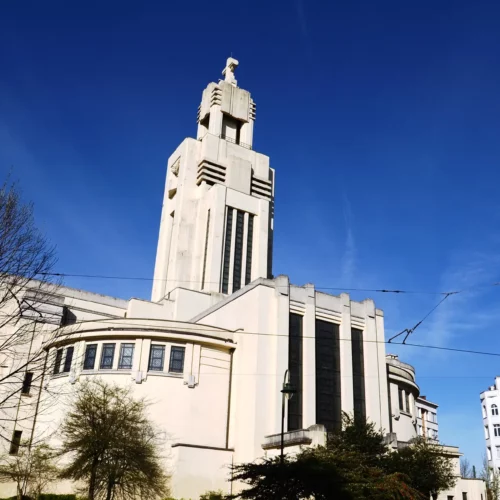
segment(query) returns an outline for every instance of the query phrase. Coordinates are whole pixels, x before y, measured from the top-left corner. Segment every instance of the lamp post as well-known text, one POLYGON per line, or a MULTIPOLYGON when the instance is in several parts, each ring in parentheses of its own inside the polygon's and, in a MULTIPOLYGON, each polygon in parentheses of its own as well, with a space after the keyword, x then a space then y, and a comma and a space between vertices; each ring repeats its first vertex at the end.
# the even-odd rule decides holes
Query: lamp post
POLYGON ((284 462, 284 433, 285 411, 285 399, 291 399, 297 391, 288 380, 289 373, 288 369, 285 371, 283 384, 281 392, 282 394, 282 410, 281 433, 281 442, 280 463, 283 464, 284 462))

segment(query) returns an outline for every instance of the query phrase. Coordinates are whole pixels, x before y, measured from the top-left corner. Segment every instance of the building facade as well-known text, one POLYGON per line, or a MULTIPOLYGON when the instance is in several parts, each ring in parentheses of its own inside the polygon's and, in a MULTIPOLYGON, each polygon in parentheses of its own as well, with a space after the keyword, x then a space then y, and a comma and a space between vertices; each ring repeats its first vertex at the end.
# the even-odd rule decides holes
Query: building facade
POLYGON ((487 457, 489 466, 500 473, 500 418, 499 414, 500 404, 500 377, 495 377, 494 385, 490 386, 487 390, 481 393, 480 397, 482 413, 487 457))
MULTIPOLYGON (((57 445, 57 432, 75 388, 84 380, 98 378, 130 387, 135 395, 154 402, 150 408, 151 418, 161 430, 166 469, 172 474, 172 497, 197 499, 204 491, 221 489, 229 494, 234 485, 228 481, 228 465, 278 453, 281 424, 281 388, 286 370, 297 392, 285 407, 285 445, 288 452, 300 446, 325 443, 325 433, 340 428, 343 412, 365 417, 394 437, 396 446, 417 436, 417 405, 419 394, 414 368, 385 352, 384 316, 371 299, 353 302, 348 294, 332 295, 318 291, 312 284, 293 286, 287 276, 272 277, 272 253, 275 174, 267 156, 252 150, 256 106, 249 92, 238 87, 234 74, 238 62, 230 57, 223 72, 224 80, 207 85, 199 108, 196 138, 185 139, 168 160, 151 302, 135 298, 127 301, 67 288, 48 291, 40 300, 51 312, 38 320, 37 346, 46 354, 46 371, 34 377, 28 394, 21 395, 7 434, 13 437, 7 448, 28 438, 47 439, 57 445), (26 399, 37 409, 31 419, 18 417, 26 399)), ((0 363, 7 372, 15 367, 14 356, 3 356, 0 363)), ((71 484, 60 484, 59 491, 71 491, 71 484)), ((480 499, 479 493, 468 500, 480 499)))
POLYGON ((439 432, 437 414, 438 405, 430 401, 424 396, 420 396, 416 401, 417 417, 417 423, 418 435, 425 437, 430 440, 438 442, 439 440, 439 432))

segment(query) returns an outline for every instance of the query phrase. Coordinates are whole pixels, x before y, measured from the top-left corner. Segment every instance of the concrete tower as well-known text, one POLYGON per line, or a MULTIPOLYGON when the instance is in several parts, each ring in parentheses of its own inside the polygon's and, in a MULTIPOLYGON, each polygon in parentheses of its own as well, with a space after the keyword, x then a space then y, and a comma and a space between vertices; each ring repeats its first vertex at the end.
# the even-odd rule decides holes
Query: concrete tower
POLYGON ((255 116, 255 105, 249 92, 238 87, 233 73, 239 62, 230 57, 222 73, 226 79, 211 84, 204 90, 198 113, 198 130, 196 139, 186 138, 169 158, 155 267, 152 300, 158 302, 165 298, 169 292, 179 287, 200 291, 231 294, 255 279, 271 277, 272 256, 274 172, 269 166, 269 157, 253 151, 253 135, 255 116))

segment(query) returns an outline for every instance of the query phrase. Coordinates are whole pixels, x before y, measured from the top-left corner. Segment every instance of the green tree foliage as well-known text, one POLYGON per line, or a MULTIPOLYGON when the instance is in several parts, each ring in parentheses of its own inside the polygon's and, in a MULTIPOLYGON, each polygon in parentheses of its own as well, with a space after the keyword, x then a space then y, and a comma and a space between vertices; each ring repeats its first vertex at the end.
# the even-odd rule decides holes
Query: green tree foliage
POLYGON ((106 383, 100 380, 85 381, 77 391, 76 397, 62 426, 63 454, 68 454, 69 462, 63 471, 62 477, 85 482, 89 500, 125 500, 139 498, 154 499, 168 494, 168 480, 159 454, 155 431, 146 414, 146 404, 144 400, 135 400, 128 389, 106 383))
POLYGON ((223 492, 223 491, 219 490, 217 491, 208 491, 200 496, 200 500, 224 500, 226 497, 223 492))
POLYGON ((244 482, 248 487, 233 497, 245 500, 297 500, 308 498, 319 500, 362 500, 366 499, 383 500, 423 500, 429 498, 430 494, 453 486, 455 480, 451 459, 437 452, 438 448, 418 439, 402 450, 390 450, 384 443, 383 434, 371 423, 345 416, 342 430, 329 436, 326 447, 308 448, 293 457, 287 456, 282 466, 277 458, 265 459, 252 463, 232 466, 232 480, 244 482))
POLYGON ((408 476, 410 485, 419 491, 427 498, 432 495, 437 495, 439 492, 454 486, 456 479, 453 470, 453 464, 451 458, 447 456, 442 447, 421 437, 413 440, 408 446, 387 455, 384 459, 385 469, 393 472, 397 471, 402 472, 408 476))
POLYGON ((26 444, 20 447, 18 454, 5 456, 0 465, 0 482, 15 482, 17 491, 17 498, 21 500, 28 492, 33 498, 37 498, 48 485, 57 478, 58 470, 54 462, 54 453, 52 449, 45 444, 40 444, 30 449, 26 444))

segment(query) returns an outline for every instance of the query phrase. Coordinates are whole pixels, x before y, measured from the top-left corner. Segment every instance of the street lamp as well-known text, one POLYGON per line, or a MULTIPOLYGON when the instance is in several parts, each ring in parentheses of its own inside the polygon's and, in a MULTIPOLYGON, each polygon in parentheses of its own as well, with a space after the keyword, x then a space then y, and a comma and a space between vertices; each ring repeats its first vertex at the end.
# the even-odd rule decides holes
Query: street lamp
POLYGON ((283 384, 281 392, 282 394, 282 411, 281 434, 281 444, 280 463, 283 464, 284 462, 284 432, 285 410, 285 399, 291 399, 297 391, 289 381, 289 371, 288 369, 285 371, 283 384))

